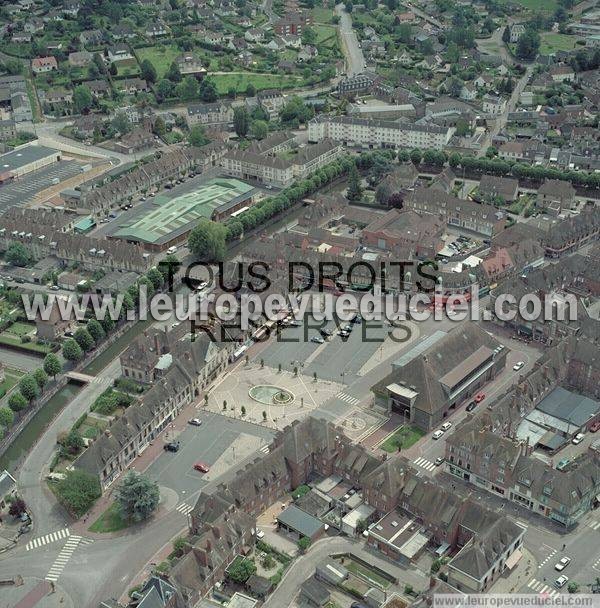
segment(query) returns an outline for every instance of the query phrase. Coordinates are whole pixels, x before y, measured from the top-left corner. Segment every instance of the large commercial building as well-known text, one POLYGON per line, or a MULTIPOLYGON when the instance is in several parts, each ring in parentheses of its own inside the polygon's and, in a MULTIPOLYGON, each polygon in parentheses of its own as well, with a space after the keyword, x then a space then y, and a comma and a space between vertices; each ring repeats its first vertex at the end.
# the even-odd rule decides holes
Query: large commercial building
POLYGON ((117 229, 110 237, 141 245, 148 251, 162 251, 185 240, 200 218, 206 218, 218 221, 225 219, 236 211, 253 204, 256 190, 250 185, 235 179, 215 178, 201 185, 198 189, 173 198, 166 195, 157 196, 147 203, 136 208, 134 212, 124 217, 117 229))
POLYGON ((316 142, 328 138, 346 145, 367 148, 381 147, 386 148, 400 148, 443 149, 449 142, 455 130, 454 127, 444 127, 433 125, 426 125, 408 124, 397 122, 363 118, 355 118, 344 116, 336 116, 322 115, 313 119, 309 124, 309 141, 316 142))
POLYGON ((20 177, 34 171, 61 160, 61 152, 44 146, 28 145, 14 150, 0 156, 0 183, 4 183, 20 177))

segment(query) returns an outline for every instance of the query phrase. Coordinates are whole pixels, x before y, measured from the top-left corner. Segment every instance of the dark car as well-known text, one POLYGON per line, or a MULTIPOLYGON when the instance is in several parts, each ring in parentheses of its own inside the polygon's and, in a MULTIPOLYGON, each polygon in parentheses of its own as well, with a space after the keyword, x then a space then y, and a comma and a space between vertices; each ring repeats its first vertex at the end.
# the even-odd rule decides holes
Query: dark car
POLYGON ((470 412, 474 410, 477 405, 478 404, 474 401, 471 401, 466 407, 466 411, 470 412))
POLYGON ((166 451, 175 452, 179 451, 180 447, 180 443, 181 442, 177 441, 175 442, 171 442, 164 445, 164 450, 166 451))
POLYGON ((320 334, 324 337, 331 337, 333 334, 333 332, 329 329, 324 328, 319 330, 320 334))

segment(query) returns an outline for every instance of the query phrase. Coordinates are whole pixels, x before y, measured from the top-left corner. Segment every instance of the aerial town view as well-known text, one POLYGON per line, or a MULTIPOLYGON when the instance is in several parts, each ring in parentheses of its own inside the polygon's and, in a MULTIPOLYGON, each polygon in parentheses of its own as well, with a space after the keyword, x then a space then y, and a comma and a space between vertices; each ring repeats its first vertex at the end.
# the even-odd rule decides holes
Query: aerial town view
POLYGON ((600 608, 600 0, 0 0, 0 608, 600 608))

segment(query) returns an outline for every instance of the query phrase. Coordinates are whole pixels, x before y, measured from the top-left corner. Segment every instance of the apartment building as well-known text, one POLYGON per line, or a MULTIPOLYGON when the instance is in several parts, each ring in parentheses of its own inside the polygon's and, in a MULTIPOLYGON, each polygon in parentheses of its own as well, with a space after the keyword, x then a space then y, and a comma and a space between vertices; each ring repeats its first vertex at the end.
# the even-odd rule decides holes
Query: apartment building
POLYGON ((187 107, 188 121, 191 125, 200 124, 207 126, 224 126, 229 127, 233 125, 233 108, 228 104, 217 102, 206 104, 195 104, 187 107))
POLYGON ((445 192, 422 187, 415 190, 412 195, 404 203, 405 208, 421 213, 432 214, 443 217, 449 226, 460 228, 490 238, 503 230, 507 221, 505 213, 490 205, 476 203, 472 201, 457 198, 445 192))
POLYGON ((399 148, 444 149, 450 140, 455 130, 453 127, 442 127, 434 125, 426 125, 408 124, 372 119, 340 116, 320 115, 309 122, 309 141, 316 142, 328 138, 341 143, 346 146, 352 146, 366 148, 399 148))

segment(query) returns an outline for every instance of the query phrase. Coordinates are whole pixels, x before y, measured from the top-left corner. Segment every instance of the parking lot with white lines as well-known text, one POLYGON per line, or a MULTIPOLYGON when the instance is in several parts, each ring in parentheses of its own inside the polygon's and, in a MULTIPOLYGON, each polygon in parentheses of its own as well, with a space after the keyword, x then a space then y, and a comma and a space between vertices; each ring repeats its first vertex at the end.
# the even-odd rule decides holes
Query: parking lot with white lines
POLYGON ((37 193, 54 184, 53 180, 57 179, 61 182, 78 174, 81 170, 81 164, 74 161, 61 161, 59 162, 26 175, 10 183, 0 186, 0 213, 13 206, 19 206, 24 204, 31 200, 37 193))

